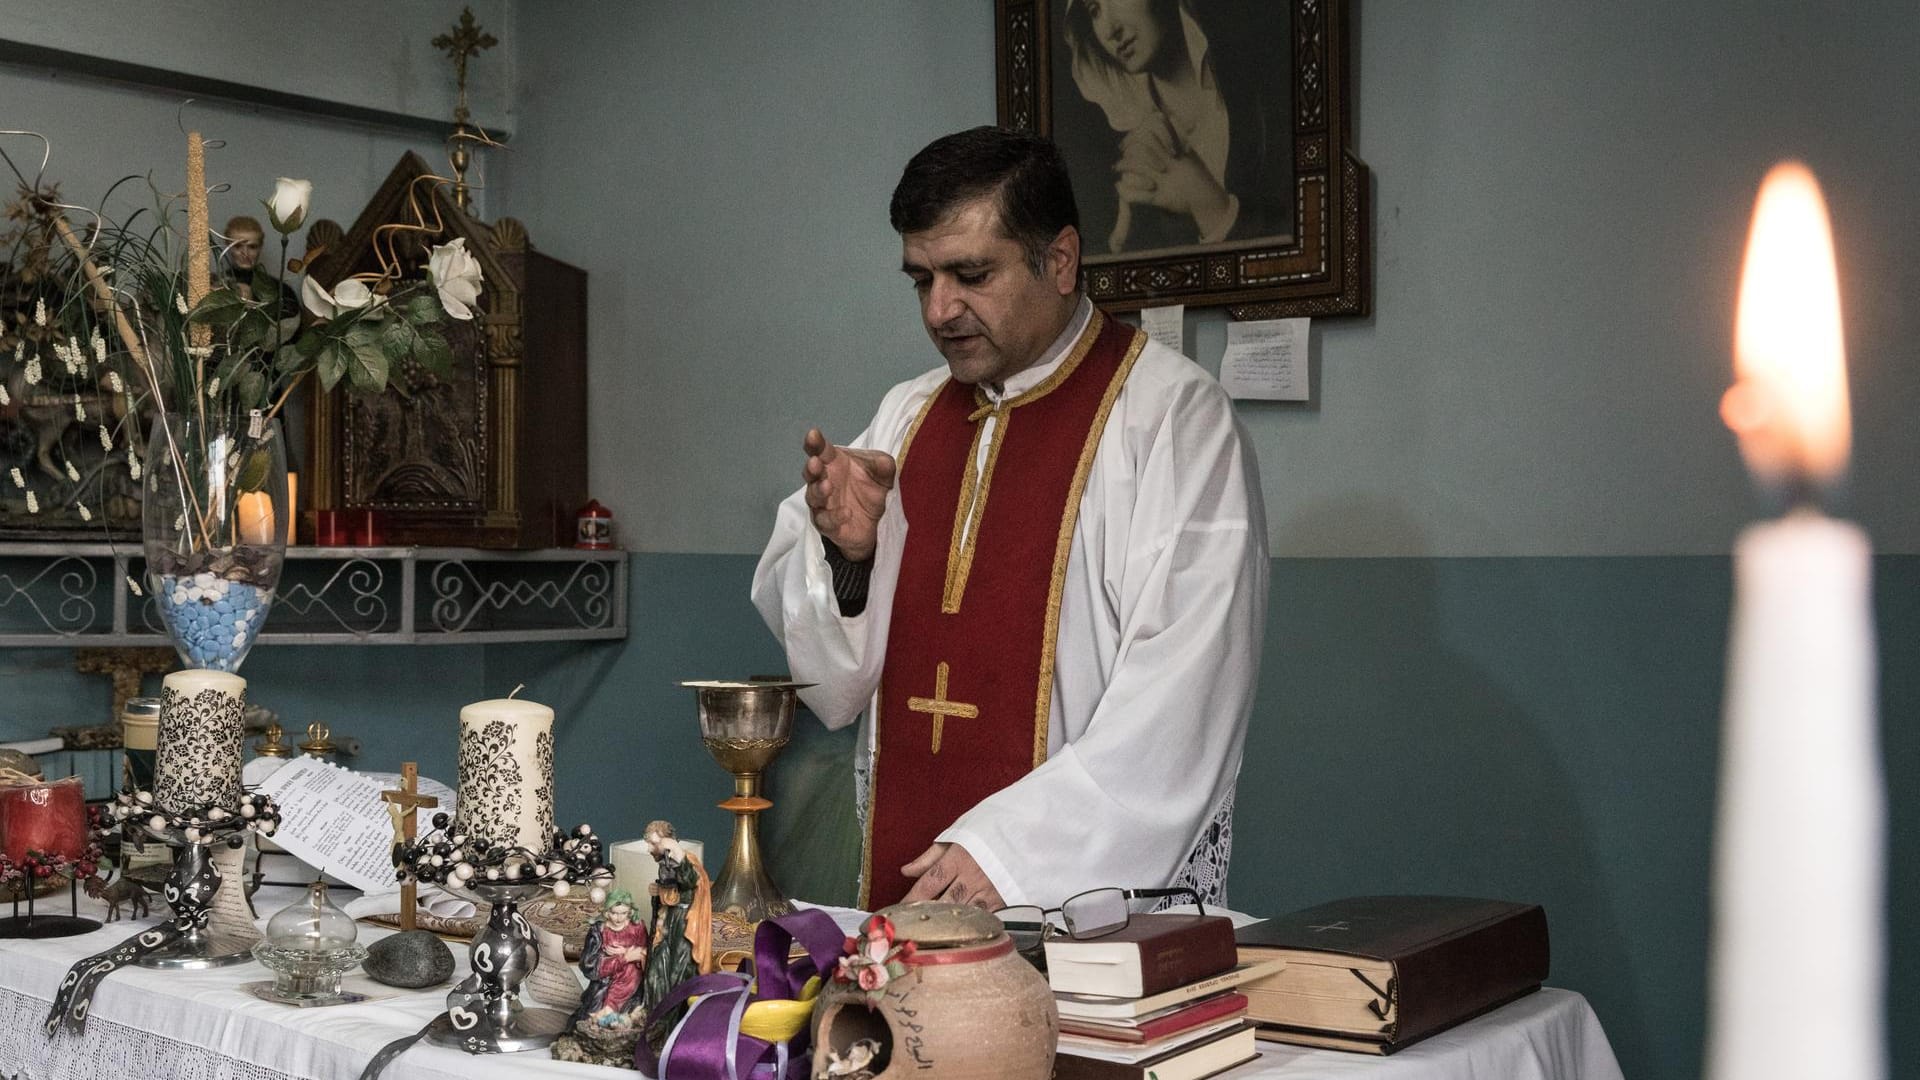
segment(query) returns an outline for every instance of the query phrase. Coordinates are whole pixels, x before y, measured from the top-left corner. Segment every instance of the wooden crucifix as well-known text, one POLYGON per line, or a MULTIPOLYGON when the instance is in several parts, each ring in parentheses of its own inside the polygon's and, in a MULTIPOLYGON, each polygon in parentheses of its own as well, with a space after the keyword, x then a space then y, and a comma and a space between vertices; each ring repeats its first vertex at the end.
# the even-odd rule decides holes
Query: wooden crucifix
MULTIPOLYGON (((403 762, 401 788, 383 792, 380 797, 389 803, 389 813, 393 816, 396 829, 396 842, 410 841, 416 837, 416 813, 419 808, 433 808, 438 806, 437 797, 417 794, 417 762, 403 762)), ((409 877, 401 886, 400 928, 404 931, 416 930, 417 883, 409 877)))

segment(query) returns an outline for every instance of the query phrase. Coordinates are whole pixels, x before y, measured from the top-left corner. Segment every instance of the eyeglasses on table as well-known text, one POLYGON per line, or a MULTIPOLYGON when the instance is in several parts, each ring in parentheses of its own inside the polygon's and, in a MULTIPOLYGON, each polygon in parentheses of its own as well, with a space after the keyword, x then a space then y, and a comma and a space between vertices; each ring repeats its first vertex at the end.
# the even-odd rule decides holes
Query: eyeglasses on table
POLYGON ((1069 898, 1058 908, 1024 905, 1004 907, 994 913, 1020 953, 1029 954, 1038 951, 1045 941, 1064 937, 1076 940, 1094 940, 1117 932, 1129 924, 1131 917, 1130 900, 1187 897, 1204 916, 1204 908, 1196 891, 1185 887, 1154 889, 1129 889, 1106 887, 1086 891, 1069 898))

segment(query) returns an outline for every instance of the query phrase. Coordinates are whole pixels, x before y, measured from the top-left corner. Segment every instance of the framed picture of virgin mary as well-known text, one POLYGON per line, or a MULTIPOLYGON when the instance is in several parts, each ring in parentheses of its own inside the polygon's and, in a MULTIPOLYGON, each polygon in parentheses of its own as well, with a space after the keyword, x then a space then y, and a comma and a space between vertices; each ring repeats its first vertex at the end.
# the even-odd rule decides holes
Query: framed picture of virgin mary
POLYGON ((1093 301, 1112 311, 1164 304, 1226 305, 1237 319, 1369 313, 1367 168, 1351 153, 1345 0, 996 0, 997 101, 1001 125, 1054 138, 1067 161, 1080 211, 1085 284, 1093 301))

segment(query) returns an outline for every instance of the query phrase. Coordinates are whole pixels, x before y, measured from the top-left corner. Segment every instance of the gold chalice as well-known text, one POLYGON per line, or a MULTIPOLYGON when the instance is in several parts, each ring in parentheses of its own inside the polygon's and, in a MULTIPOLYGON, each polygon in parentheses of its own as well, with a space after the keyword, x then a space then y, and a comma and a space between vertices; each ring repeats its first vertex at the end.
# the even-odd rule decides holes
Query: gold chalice
POLYGON ((812 684, 775 681, 692 681, 679 684, 696 691, 701 736, 708 751, 734 778, 733 796, 717 805, 735 815, 731 847, 724 867, 713 882, 713 908, 717 922, 738 920, 750 927, 765 919, 793 911, 792 905, 771 880, 763 861, 758 835, 758 815, 773 804, 760 795, 762 774, 789 742, 797 690, 812 684))

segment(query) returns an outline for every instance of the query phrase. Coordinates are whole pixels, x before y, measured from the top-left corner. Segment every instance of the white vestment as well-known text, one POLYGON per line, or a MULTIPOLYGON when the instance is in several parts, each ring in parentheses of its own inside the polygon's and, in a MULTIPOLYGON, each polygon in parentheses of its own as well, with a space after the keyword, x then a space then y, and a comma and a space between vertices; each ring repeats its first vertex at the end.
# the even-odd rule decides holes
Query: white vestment
MULTIPOLYGON (((992 881, 1006 903, 1055 905, 1076 892, 1104 886, 1135 888, 1195 885, 1209 901, 1223 896, 1232 801, 1258 671, 1265 616, 1269 561, 1257 463, 1227 395, 1201 367, 1164 346, 1146 343, 1106 422, 1085 487, 1062 595, 1046 760, 1026 776, 970 808, 954 807, 957 819, 937 839, 962 845, 992 881)), ((817 684, 799 695, 831 730, 863 718, 860 796, 863 806, 874 737, 869 706, 878 689, 907 525, 895 490, 879 527, 866 609, 852 618, 841 616, 822 542, 800 491, 784 501, 752 584, 752 599, 786 651, 791 679, 817 684)), ((921 406, 950 376, 944 366, 891 389, 868 429, 849 445, 896 453, 921 406)), ((1089 320, 1086 301, 1042 363, 1007 380, 996 399, 1014 397, 1051 375, 1089 320)), ((945 545, 951 521, 933 524, 945 545)))

